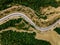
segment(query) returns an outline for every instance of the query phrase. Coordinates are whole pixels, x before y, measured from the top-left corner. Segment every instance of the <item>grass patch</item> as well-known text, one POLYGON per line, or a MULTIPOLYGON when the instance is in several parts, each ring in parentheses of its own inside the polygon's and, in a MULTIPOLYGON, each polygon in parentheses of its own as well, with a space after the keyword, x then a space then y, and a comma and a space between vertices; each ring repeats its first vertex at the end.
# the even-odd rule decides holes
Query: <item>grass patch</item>
POLYGON ((6 31, 2 33, 0 33, 1 37, 0 36, 1 41, 1 45, 51 45, 50 42, 49 42, 45 40, 41 40, 35 39, 36 32, 35 34, 35 32, 31 33, 23 32, 18 32, 10 30, 8 31, 6 31))

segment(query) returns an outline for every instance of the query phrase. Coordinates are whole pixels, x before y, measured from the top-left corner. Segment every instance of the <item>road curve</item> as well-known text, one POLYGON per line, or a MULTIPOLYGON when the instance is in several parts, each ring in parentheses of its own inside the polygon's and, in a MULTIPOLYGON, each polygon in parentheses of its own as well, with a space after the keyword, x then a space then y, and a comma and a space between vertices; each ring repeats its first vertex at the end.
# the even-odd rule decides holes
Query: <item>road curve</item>
POLYGON ((57 24, 58 23, 60 22, 60 19, 58 20, 53 24, 49 26, 44 28, 42 27, 37 26, 33 21, 24 14, 17 12, 15 13, 13 13, 6 16, 0 19, 0 22, 2 22, 2 21, 10 19, 10 17, 19 16, 20 16, 29 23, 33 26, 34 26, 36 30, 45 31, 49 30, 55 27, 57 24))

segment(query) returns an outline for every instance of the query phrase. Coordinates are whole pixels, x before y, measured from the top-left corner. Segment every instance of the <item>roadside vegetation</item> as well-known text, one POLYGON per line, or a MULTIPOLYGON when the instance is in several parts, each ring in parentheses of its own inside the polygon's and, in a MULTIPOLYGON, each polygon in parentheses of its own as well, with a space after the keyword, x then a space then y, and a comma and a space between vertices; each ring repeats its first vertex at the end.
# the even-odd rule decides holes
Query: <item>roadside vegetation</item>
POLYGON ((35 38, 36 33, 35 32, 31 33, 23 32, 18 32, 10 30, 8 31, 6 31, 2 33, 0 33, 1 37, 0 35, 1 43, 1 45, 51 45, 50 42, 44 40, 40 40, 36 39, 35 38))
POLYGON ((4 22, 1 26, 0 24, 0 30, 6 29, 6 28, 10 27, 14 27, 16 23, 18 23, 23 19, 22 18, 16 19, 18 20, 14 19, 10 20, 5 23, 4 22))
POLYGON ((57 27, 53 30, 56 31, 60 36, 60 27, 57 27))
POLYGON ((34 11, 35 9, 35 12, 39 18, 47 19, 47 16, 42 16, 39 11, 40 11, 40 7, 44 7, 51 6, 56 7, 60 6, 59 3, 56 2, 56 0, 0 0, 0 10, 3 10, 10 7, 14 5, 18 5, 16 4, 21 5, 22 5, 32 8, 34 11))
POLYGON ((28 30, 30 26, 32 27, 31 25, 28 24, 28 22, 25 21, 25 20, 23 20, 23 18, 18 18, 18 19, 12 19, 8 21, 6 23, 4 23, 2 25, 0 25, 0 30, 2 30, 8 28, 8 27, 14 27, 18 29, 28 30), (20 23, 21 21, 24 21, 24 22, 20 23), (17 25, 16 25, 17 24, 17 25), (27 25, 28 25, 28 26, 27 25), (27 27, 26 26, 27 26, 27 27))

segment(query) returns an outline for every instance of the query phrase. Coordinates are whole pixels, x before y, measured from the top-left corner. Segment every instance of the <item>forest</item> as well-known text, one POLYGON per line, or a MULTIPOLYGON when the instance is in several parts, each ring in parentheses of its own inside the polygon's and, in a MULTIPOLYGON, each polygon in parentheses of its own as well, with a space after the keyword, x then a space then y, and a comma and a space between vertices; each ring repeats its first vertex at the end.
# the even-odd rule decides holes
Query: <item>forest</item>
POLYGON ((6 31, 2 33, 0 33, 1 37, 0 36, 1 41, 1 45, 51 45, 51 43, 47 41, 43 40, 41 40, 35 39, 35 37, 36 33, 34 32, 30 33, 24 32, 18 32, 10 30, 8 31, 6 31))

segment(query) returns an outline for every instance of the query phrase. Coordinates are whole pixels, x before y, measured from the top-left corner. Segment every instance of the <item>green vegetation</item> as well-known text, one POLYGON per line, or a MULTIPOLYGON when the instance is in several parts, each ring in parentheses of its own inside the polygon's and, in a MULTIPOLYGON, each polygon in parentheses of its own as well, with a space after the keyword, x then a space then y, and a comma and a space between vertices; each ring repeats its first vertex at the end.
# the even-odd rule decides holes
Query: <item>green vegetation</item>
POLYGON ((18 25, 16 26, 19 28, 21 28, 25 26, 25 23, 23 22, 18 25))
MULTIPOLYGON (((1 25, 0 26, 0 30, 5 29, 9 27, 15 27, 16 25, 14 24, 17 24, 23 20, 24 19, 20 18, 18 19, 14 19, 10 20, 5 23, 1 25)), ((19 24, 21 25, 19 27, 25 26, 23 24, 19 24)))
POLYGON ((47 19, 47 16, 46 15, 42 15, 41 18, 46 19, 47 19))
POLYGON ((0 0, 0 10, 3 10, 17 4, 19 5, 23 5, 31 8, 36 11, 34 12, 39 14, 36 15, 40 18, 46 19, 44 18, 46 17, 42 17, 39 15, 41 15, 39 11, 40 11, 40 7, 45 7, 50 5, 51 6, 56 7, 60 6, 60 4, 55 1, 57 0, 0 0))
POLYGON ((27 21, 23 22, 15 26, 18 30, 19 29, 28 30, 31 25, 30 25, 27 23, 25 22, 27 21))
MULTIPOLYGON (((6 28, 10 27, 14 27, 18 29, 28 30, 30 26, 31 28, 32 26, 33 25, 31 25, 23 19, 21 18, 17 18, 19 19, 12 19, 8 21, 7 22, 2 24, 1 26, 0 24, 0 30, 6 29, 6 28), (20 22, 23 20, 23 22, 21 24, 20 22), (16 26, 16 24, 17 24, 17 25, 16 26)), ((33 28, 34 28, 35 27, 33 27, 33 28)))
POLYGON ((31 33, 23 32, 18 32, 10 30, 8 31, 6 31, 2 33, 0 33, 1 37, 0 36, 1 41, 1 45, 51 45, 50 42, 44 40, 40 40, 36 39, 35 38, 36 33, 35 32, 31 33))
POLYGON ((14 19, 10 20, 5 23, 1 25, 0 26, 0 30, 5 29, 9 27, 14 27, 16 23, 17 23, 21 22, 22 18, 18 18, 20 19, 14 19))
POLYGON ((57 27, 53 30, 56 31, 59 35, 60 33, 60 27, 57 27))
POLYGON ((10 4, 19 4, 24 5, 30 7, 35 10, 38 10, 40 8, 38 7, 45 6, 49 6, 50 5, 56 7, 60 5, 55 1, 57 0, 0 0, 0 10, 2 10, 9 7, 7 6, 10 4), (4 7, 3 8, 3 6, 4 6, 4 7), (2 8, 1 9, 1 7, 2 7, 2 8))

